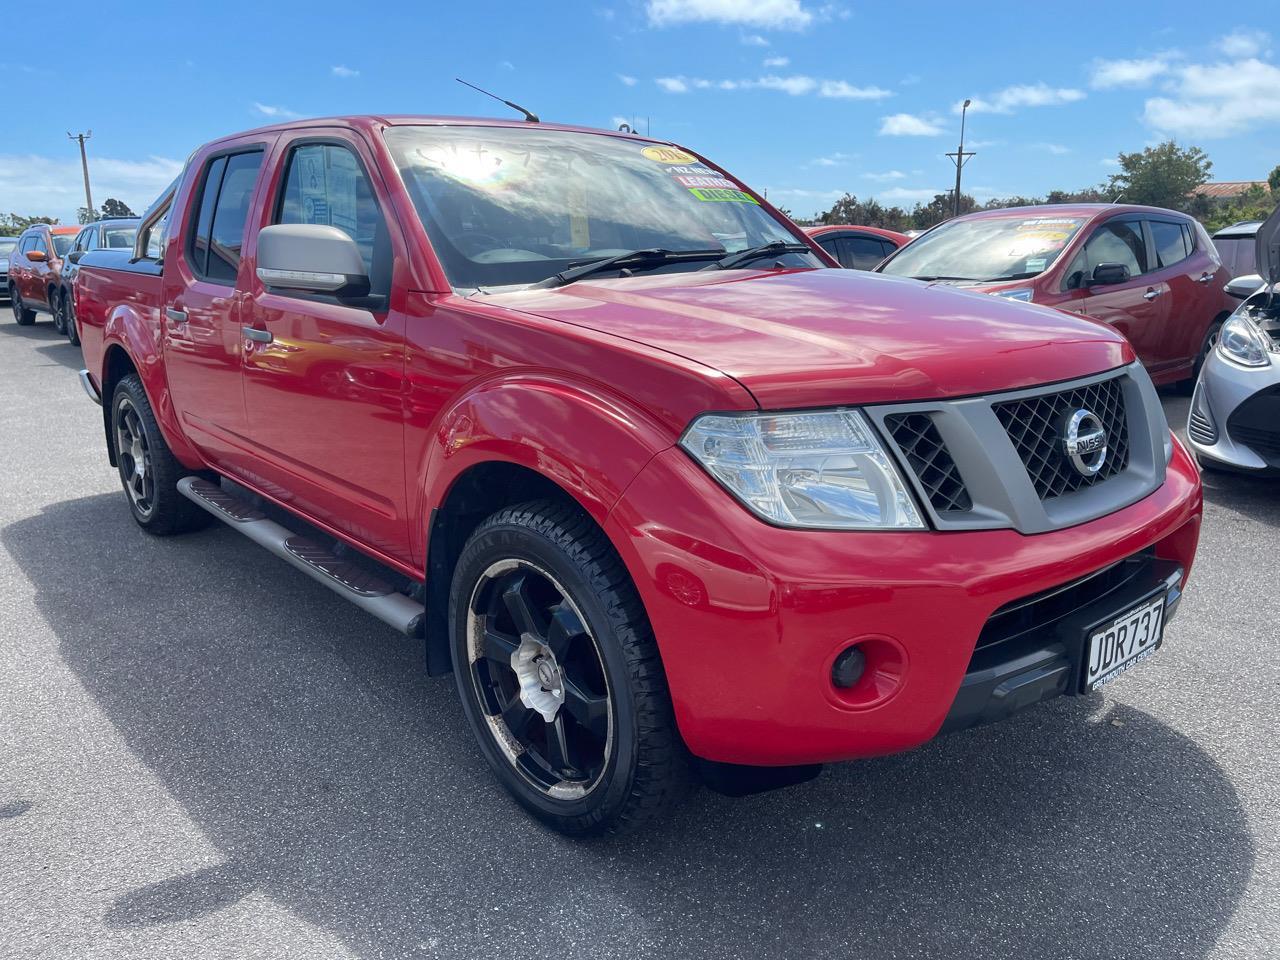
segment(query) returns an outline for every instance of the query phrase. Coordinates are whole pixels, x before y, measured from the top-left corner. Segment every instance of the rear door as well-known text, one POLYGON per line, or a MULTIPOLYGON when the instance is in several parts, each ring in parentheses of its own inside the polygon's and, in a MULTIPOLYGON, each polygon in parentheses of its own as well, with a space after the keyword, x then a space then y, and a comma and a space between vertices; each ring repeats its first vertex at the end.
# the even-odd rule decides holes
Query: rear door
POLYGON ((178 412, 191 439, 213 462, 233 473, 243 472, 251 461, 241 382, 240 296, 237 291, 242 272, 241 251, 250 214, 258 200, 261 169, 268 144, 257 140, 226 147, 204 158, 187 193, 179 193, 170 216, 168 247, 164 267, 164 321, 168 378, 178 412))
POLYGON ((1165 324, 1168 286, 1151 275, 1151 266, 1155 261, 1150 257, 1144 224, 1140 217, 1124 216, 1108 220, 1094 228, 1085 245, 1086 277, 1101 263, 1122 263, 1130 270, 1130 280, 1121 284, 1089 287, 1089 296, 1082 301, 1083 313, 1113 325, 1129 339, 1140 359, 1153 375, 1168 363, 1165 324))
POLYGON ((1200 348, 1209 326, 1219 311, 1221 304, 1221 285, 1216 278, 1222 268, 1215 250, 1212 255, 1198 243, 1193 226, 1180 218, 1152 218, 1147 221, 1149 243, 1155 260, 1153 276, 1167 287, 1165 314, 1166 331, 1159 348, 1162 363, 1170 368, 1189 367, 1200 348))
POLYGON ((404 315, 393 294, 393 267, 406 249, 375 163, 363 140, 346 129, 307 130, 281 142, 273 164, 275 181, 260 224, 321 224, 338 228, 356 240, 371 280, 371 295, 358 302, 269 290, 251 273, 244 315, 244 392, 250 433, 261 460, 257 469, 271 483, 291 492, 309 514, 395 560, 410 561, 404 465, 403 398, 405 360, 404 315))

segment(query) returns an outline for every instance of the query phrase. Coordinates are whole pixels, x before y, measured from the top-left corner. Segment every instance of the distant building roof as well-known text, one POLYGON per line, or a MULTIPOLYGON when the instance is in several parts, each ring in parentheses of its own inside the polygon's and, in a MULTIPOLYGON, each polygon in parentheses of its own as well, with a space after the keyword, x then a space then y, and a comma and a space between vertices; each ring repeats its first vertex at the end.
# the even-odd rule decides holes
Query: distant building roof
POLYGON ((1256 186, 1268 190, 1268 181, 1221 181, 1205 183, 1197 187, 1192 191, 1193 195, 1205 196, 1211 199, 1228 199, 1240 196, 1256 186))

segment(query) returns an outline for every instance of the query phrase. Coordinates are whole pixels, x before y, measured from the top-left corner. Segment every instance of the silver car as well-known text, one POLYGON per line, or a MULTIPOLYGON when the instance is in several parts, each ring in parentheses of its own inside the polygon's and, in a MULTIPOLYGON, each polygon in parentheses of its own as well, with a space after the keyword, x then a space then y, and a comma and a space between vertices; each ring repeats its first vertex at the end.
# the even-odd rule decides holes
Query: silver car
POLYGON ((1259 275, 1236 277, 1227 286, 1227 291, 1243 301, 1223 326, 1217 343, 1205 361, 1195 387, 1188 420, 1188 435, 1201 465, 1207 469, 1226 469, 1280 477, 1280 207, 1256 230, 1255 247, 1259 275))

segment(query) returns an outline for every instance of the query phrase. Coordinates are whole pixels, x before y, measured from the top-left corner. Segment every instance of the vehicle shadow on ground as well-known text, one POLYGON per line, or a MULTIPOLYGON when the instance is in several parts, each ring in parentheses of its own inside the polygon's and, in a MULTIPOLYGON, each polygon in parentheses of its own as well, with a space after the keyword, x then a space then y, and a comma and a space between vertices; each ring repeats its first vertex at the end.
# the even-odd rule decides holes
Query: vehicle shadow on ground
POLYGON ((0 335, 46 344, 36 348, 36 352, 48 360, 78 371, 84 367, 83 356, 80 348, 70 343, 66 336, 57 332, 43 314, 38 314, 39 320, 31 326, 19 326, 8 318, 0 322, 0 335))
POLYGON ((224 858, 119 896, 101 922, 144 937, 146 928, 207 915, 258 891, 340 940, 354 953, 373 956, 740 957, 1197 957, 1207 955, 1244 892, 1255 858, 1240 799, 1220 768, 1196 743, 1137 709, 1101 701, 1059 700, 1000 725, 948 737, 907 755, 833 767, 814 783, 738 801, 696 791, 670 821, 639 837, 574 844, 533 824, 502 794, 484 768, 457 706, 451 679, 425 679, 419 651, 308 579, 222 528, 162 542, 136 531, 120 496, 102 495, 58 504, 0 530, 0 540, 37 588, 40 608, 60 640, 62 656, 126 741, 224 858))

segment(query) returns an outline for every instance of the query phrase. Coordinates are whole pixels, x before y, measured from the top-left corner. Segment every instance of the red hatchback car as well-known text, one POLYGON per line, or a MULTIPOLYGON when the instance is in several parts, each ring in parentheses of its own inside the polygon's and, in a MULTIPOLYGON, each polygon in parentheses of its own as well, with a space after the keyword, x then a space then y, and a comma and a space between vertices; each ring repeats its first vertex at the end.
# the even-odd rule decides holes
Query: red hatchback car
POLYGON ((879 266, 879 272, 952 285, 1053 307, 1108 322, 1128 338, 1156 384, 1175 382, 1195 375, 1234 307, 1222 288, 1226 277, 1219 254, 1201 225, 1188 216, 1166 209, 1133 205, 1079 204, 1012 208, 979 212, 945 222, 920 237, 879 266))
POLYGON ((844 268, 870 270, 911 240, 904 234, 880 228, 854 225, 831 225, 803 228, 806 234, 812 238, 844 268))

